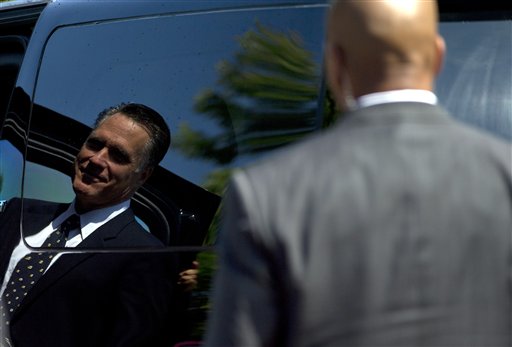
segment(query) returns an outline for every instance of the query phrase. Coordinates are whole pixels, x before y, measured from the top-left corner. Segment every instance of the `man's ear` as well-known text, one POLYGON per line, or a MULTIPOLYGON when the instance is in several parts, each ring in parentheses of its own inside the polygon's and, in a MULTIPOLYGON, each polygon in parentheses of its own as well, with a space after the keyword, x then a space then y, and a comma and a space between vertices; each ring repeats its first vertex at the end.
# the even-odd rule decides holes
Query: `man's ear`
POLYGON ((436 47, 436 60, 434 68, 434 72, 437 76, 441 71, 444 63, 444 59, 446 52, 446 44, 444 38, 439 35, 437 35, 435 43, 436 47))
POLYGON ((139 180, 139 186, 142 186, 151 175, 153 173, 154 167, 147 166, 142 172, 140 175, 139 180))
POLYGON ((326 43, 325 57, 326 79, 330 90, 332 94, 338 103, 339 96, 343 94, 343 86, 342 67, 343 55, 339 47, 332 43, 326 43))
POLYGON ((325 59, 326 73, 326 78, 328 85, 333 97, 335 100, 338 107, 341 111, 347 111, 351 109, 353 100, 352 90, 348 73, 346 62, 345 53, 342 47, 329 42, 326 47, 325 59))

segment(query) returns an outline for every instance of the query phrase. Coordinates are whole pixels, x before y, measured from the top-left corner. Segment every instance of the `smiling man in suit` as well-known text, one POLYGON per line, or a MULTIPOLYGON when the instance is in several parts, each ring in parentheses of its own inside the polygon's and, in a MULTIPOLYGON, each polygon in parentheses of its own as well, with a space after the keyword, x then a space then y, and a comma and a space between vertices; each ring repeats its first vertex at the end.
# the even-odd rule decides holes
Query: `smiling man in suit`
POLYGON ((23 200, 15 199, 9 202, 5 211, 0 214, 0 272, 3 278, 1 288, 2 339, 0 345, 23 347, 44 346, 88 346, 168 346, 171 326, 167 325, 171 316, 173 291, 171 261, 168 255, 159 253, 117 252, 90 252, 65 254, 52 252, 53 247, 100 249, 132 248, 152 250, 163 247, 162 243, 138 224, 130 207, 130 199, 138 188, 146 181, 167 151, 170 144, 170 132, 163 118, 149 107, 139 104, 121 104, 100 114, 93 129, 80 150, 74 164, 76 172, 71 182, 76 196, 72 204, 60 204, 27 199, 23 200), (31 252, 26 244, 47 249, 42 252, 31 252), (21 222, 24 240, 20 239, 19 227, 21 222), (23 209, 23 221, 19 220, 23 209))
POLYGON ((350 110, 341 122, 332 128, 236 174, 226 198, 224 220, 220 235, 220 260, 206 342, 207 347, 307 347, 400 347, 510 346, 512 339, 512 262, 512 148, 510 144, 455 121, 438 103, 433 91, 435 77, 441 68, 445 45, 437 30, 437 8, 434 0, 335 0, 328 16, 326 51, 327 80, 339 106, 350 110))

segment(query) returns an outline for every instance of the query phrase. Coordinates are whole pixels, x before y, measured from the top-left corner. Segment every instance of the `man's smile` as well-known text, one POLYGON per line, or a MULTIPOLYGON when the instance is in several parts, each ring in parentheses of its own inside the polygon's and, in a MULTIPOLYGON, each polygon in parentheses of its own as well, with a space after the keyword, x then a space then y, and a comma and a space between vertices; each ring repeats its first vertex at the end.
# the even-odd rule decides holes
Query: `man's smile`
POLYGON ((85 183, 97 183, 106 182, 107 180, 99 174, 97 174, 91 171, 81 167, 80 171, 82 174, 82 181, 85 183))

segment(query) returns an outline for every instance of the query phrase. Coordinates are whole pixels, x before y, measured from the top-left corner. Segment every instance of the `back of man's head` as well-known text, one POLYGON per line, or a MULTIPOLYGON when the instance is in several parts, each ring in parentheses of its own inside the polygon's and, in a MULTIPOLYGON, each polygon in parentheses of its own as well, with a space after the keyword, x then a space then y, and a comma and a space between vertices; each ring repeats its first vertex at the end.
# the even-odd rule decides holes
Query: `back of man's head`
POLYGON ((438 16, 437 9, 437 2, 433 0, 338 0, 333 2, 328 20, 327 33, 327 50, 326 54, 329 84, 337 99, 342 92, 351 94, 355 97, 374 92, 401 89, 421 89, 432 90, 435 77, 441 68, 444 51, 444 42, 438 34, 437 27, 438 16))

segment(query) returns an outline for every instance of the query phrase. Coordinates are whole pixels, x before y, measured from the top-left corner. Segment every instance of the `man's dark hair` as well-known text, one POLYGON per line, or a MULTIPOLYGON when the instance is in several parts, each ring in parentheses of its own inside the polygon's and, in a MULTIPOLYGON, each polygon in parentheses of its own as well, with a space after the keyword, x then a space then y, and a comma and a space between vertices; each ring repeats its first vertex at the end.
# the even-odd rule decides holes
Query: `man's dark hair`
POLYGON ((164 157, 170 145, 171 139, 170 131, 163 117, 157 112, 149 107, 142 104, 132 103, 123 103, 106 109, 99 114, 95 122, 94 128, 96 128, 104 121, 116 113, 120 113, 129 118, 144 128, 149 134, 149 140, 144 150, 144 160, 142 168, 148 167, 156 167, 164 157))

